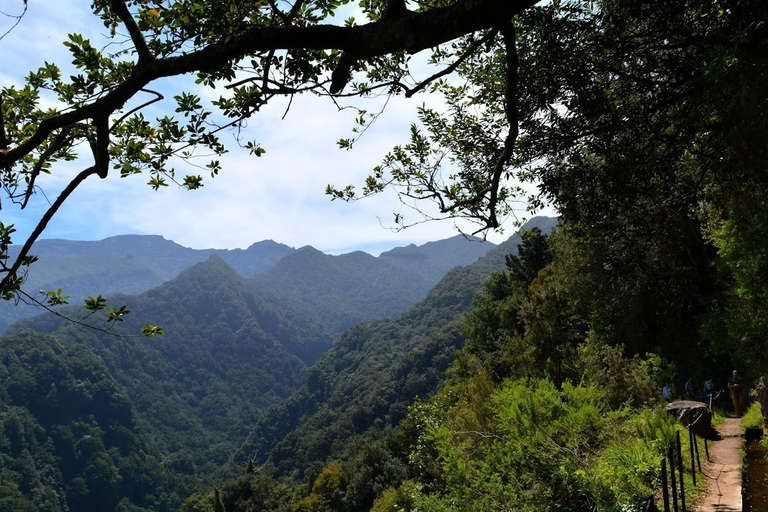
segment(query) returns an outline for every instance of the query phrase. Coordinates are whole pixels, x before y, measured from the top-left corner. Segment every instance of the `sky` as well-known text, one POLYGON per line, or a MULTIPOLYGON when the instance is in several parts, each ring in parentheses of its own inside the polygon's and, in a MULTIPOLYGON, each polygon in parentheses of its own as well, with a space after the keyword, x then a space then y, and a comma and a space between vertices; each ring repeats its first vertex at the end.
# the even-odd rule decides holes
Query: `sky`
MULTIPOLYGON (((394 211, 405 215, 406 223, 420 220, 418 214, 402 206, 393 190, 350 204, 331 200, 324 192, 326 185, 359 185, 394 145, 407 142, 409 125, 416 121, 416 107, 434 99, 421 95, 411 99, 393 98, 387 105, 386 110, 351 151, 339 149, 336 143, 340 138, 350 137, 355 111, 338 109, 329 99, 305 95, 295 97, 286 118, 286 100, 269 105, 249 121, 243 140, 256 140, 267 152, 259 159, 238 148, 231 133, 221 135, 230 152, 221 159, 223 171, 197 191, 185 191, 172 185, 154 193, 146 184, 148 176, 89 178, 68 200, 43 233, 41 239, 97 240, 120 234, 156 234, 194 249, 212 248, 223 249, 245 248, 256 242, 269 239, 297 248, 308 244, 332 255, 360 249, 375 255, 390 248, 451 237, 459 233, 453 221, 428 222, 397 232, 390 229, 394 211)), ((28 0, 28 10, 17 27, 0 40, 0 86, 20 85, 24 75, 48 61, 66 65, 72 60, 62 44, 69 32, 80 32, 99 48, 108 43, 105 30, 83 0, 28 0)), ((46 208, 72 176, 92 163, 85 156, 81 162, 57 164, 25 211, 8 204, 0 211, 0 222, 16 226, 15 244, 23 241, 46 208)), ((157 86, 168 98, 158 107, 163 114, 174 109, 172 95, 183 89, 209 99, 217 97, 221 89, 199 88, 188 78, 173 78, 157 86)), ((22 11, 22 0, 2 0, 0 11, 14 15, 22 11)), ((488 239, 497 244, 517 230, 509 218, 502 233, 490 233, 488 239)), ((7 32, 14 20, 0 15, 0 34, 7 32)), ((369 103, 358 100, 354 104, 375 111, 382 100, 369 103)), ((472 232, 470 224, 457 226, 472 232)), ((425 77, 436 71, 424 69, 425 77)), ((551 208, 541 213, 552 215, 551 208)))

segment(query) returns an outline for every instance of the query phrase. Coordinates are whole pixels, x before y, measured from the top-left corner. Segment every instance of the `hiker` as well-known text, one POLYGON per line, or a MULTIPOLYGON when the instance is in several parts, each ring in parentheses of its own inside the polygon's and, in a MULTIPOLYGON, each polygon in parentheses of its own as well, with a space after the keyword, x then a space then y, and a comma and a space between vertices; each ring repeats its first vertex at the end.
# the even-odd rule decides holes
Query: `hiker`
POLYGON ((709 401, 710 398, 714 392, 716 388, 713 378, 710 376, 705 382, 703 386, 703 390, 705 401, 709 401))
POLYGON ((668 402, 672 402, 672 392, 673 394, 672 386, 670 383, 666 383, 663 387, 662 392, 663 399, 668 402))
POLYGON ((685 384, 685 390, 686 394, 690 400, 697 400, 698 398, 696 391, 695 385, 693 381, 692 377, 689 377, 685 384))
POLYGON ((733 370, 732 376, 728 381, 728 387, 730 391, 732 402, 733 402, 735 415, 740 418, 743 415, 745 403, 743 389, 743 382, 737 370, 733 370))

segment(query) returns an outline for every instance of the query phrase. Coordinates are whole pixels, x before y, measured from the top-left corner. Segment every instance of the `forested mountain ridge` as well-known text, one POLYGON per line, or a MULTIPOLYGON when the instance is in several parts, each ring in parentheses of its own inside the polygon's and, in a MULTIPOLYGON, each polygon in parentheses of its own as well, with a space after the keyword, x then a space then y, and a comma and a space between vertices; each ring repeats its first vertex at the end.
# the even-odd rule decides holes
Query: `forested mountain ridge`
POLYGON ((482 242, 477 237, 461 235, 457 235, 448 239, 428 243, 418 246, 411 244, 405 247, 398 247, 382 253, 379 258, 395 266, 414 271, 434 286, 444 276, 446 272, 455 267, 471 264, 496 245, 487 242, 482 242))
POLYGON ((287 396, 305 381, 305 362, 310 363, 330 346, 332 338, 324 329, 265 293, 256 291, 219 257, 211 257, 208 261, 195 265, 164 285, 139 295, 116 297, 133 312, 116 330, 117 337, 76 326, 48 314, 21 321, 12 327, 11 331, 27 328, 53 333, 61 345, 81 347, 99 358, 117 382, 124 387, 140 418, 146 425, 155 448, 171 466, 183 459, 191 480, 216 472, 227 460, 229 453, 239 445, 254 422, 258 410, 287 396), (165 326, 168 335, 150 340, 125 334, 137 332, 140 322, 155 321, 165 326))
POLYGON ((272 291, 275 295, 290 301, 328 325, 336 335, 353 325, 368 320, 396 315, 402 307, 412 304, 421 298, 429 289, 427 281, 419 276, 391 266, 366 253, 357 252, 336 256, 327 255, 307 245, 280 261, 277 265, 254 278, 253 283, 256 288, 272 291))
MULTIPOLYGON (((254 278, 253 282, 257 289, 269 290, 276 295, 292 302, 327 325, 336 334, 340 334, 349 328, 367 320, 386 318, 397 316, 426 295, 434 285, 435 275, 443 276, 450 268, 416 246, 402 250, 413 257, 407 258, 393 257, 384 253, 379 259, 361 251, 335 256, 327 255, 311 247, 304 247, 284 258, 273 267, 254 278)), ((472 247, 469 258, 459 253, 456 258, 443 255, 443 261, 475 259, 492 246, 464 241, 472 247)), ((448 255, 457 244, 436 242, 448 255)))
MULTIPOLYGON (((345 333, 323 357, 309 369, 307 383, 281 404, 272 407, 261 416, 238 456, 242 460, 253 457, 260 462, 268 462, 280 474, 291 474, 300 478, 304 470, 321 467, 331 457, 339 457, 354 436, 374 427, 394 426, 405 415, 407 407, 416 396, 425 396, 435 391, 445 377, 444 372, 453 361, 453 351, 461 345, 462 339, 459 331, 462 313, 468 310, 473 297, 492 272, 503 268, 506 254, 515 254, 522 238, 517 233, 489 252, 472 265, 452 269, 426 297, 398 318, 375 321, 356 326, 345 333)), ((548 233, 556 224, 557 219, 535 217, 523 227, 530 229, 537 227, 548 233)))
MULTIPOLYGON (((41 259, 30 267, 25 289, 32 294, 39 290, 62 290, 75 304, 89 295, 137 294, 157 286, 176 276, 185 269, 214 255, 219 257, 243 277, 252 278, 277 265, 285 256, 294 256, 269 275, 257 280, 260 289, 294 302, 300 307, 319 309, 318 319, 334 319, 337 333, 354 324, 366 320, 396 315, 424 296, 435 283, 452 267, 472 262, 494 246, 491 242, 482 243, 459 236, 422 245, 397 248, 377 258, 361 252, 332 256, 308 247, 297 250, 270 240, 254 243, 245 250, 189 249, 157 235, 121 235, 97 241, 41 240, 34 245, 33 253, 41 259), (408 257, 392 257, 389 253, 399 254, 399 248, 408 257)), ((15 320, 41 313, 39 309, 22 303, 17 306, 5 302, 0 305, 0 333, 15 320)), ((14 254, 20 249, 12 245, 10 252, 14 254)))
MULTIPOLYGON (((222 250, 213 249, 199 250, 187 248, 156 235, 121 235, 97 241, 41 240, 34 245, 33 253, 41 259, 31 266, 26 285, 29 291, 62 289, 75 303, 90 295, 136 294, 157 286, 178 275, 181 271, 214 255, 219 256, 244 277, 250 277, 267 269, 295 249, 269 240, 255 243, 246 249, 222 250)), ((5 302, 0 305, 0 333, 15 320, 40 313, 40 309, 22 304, 16 306, 5 302)), ((14 254, 20 249, 13 245, 10 252, 14 254)))

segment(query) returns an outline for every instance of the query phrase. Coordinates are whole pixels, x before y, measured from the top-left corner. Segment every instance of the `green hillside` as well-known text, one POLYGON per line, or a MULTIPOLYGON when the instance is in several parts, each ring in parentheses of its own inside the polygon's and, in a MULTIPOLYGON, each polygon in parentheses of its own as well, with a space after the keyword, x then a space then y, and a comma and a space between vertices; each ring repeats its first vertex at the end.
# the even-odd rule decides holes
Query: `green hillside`
POLYGON ((53 332, 62 345, 80 347, 98 357, 115 380, 123 386, 158 451, 168 457, 185 455, 196 474, 210 474, 219 470, 253 425, 259 410, 286 397, 305 381, 305 365, 313 361, 330 346, 331 338, 322 327, 311 323, 300 313, 283 306, 271 297, 255 293, 249 285, 219 258, 213 257, 206 262, 196 265, 162 286, 139 295, 117 297, 133 312, 113 336, 75 326, 49 315, 28 319, 13 327, 14 331, 29 327, 40 331, 53 332), (149 340, 128 333, 137 333, 139 322, 151 321, 163 325, 169 334, 149 340))
MULTIPOLYGON (((469 307, 473 297, 491 273, 504 267, 505 255, 515 253, 521 240, 520 235, 515 235, 471 265, 452 269, 430 293, 427 297, 398 318, 365 323, 349 330, 335 344, 308 372, 308 382, 290 398, 262 415, 240 452, 239 461, 251 456, 275 467, 277 474, 301 476, 307 468, 324 464, 329 458, 338 456, 345 450, 350 439, 372 427, 380 429, 393 426, 404 417, 408 406, 416 396, 425 396, 437 390, 453 360, 453 351, 463 343, 459 330, 462 315, 469 307)), ((553 229, 556 219, 538 218, 531 221, 530 226, 553 229)))
MULTIPOLYGON (((214 255, 219 256, 243 276, 250 277, 269 268, 284 256, 293 252, 293 248, 271 241, 258 242, 245 250, 195 250, 184 247, 158 236, 146 235, 121 235, 98 241, 41 240, 34 245, 33 253, 41 259, 30 267, 26 288, 32 295, 39 290, 55 290, 60 288, 76 303, 90 295, 136 294, 157 286, 177 276, 181 271, 214 255)), ((0 306, 0 333, 13 321, 41 313, 40 309, 23 303, 17 304, 2 302, 0 306)), ((11 247, 11 254, 15 254, 17 247, 11 247)))
POLYGON ((0 510, 11 512, 115 511, 170 510, 179 503, 181 488, 174 484, 137 416, 126 389, 116 382, 100 359, 81 347, 61 342, 56 338, 26 331, 2 338, 0 342, 0 510))

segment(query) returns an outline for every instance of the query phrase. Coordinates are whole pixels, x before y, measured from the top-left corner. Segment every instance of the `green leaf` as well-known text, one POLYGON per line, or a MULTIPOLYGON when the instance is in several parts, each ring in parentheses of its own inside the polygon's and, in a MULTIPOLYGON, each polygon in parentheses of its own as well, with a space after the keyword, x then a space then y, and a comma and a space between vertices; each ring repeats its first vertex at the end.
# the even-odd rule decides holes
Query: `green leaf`
POLYGON ((94 311, 100 310, 106 308, 106 299, 99 294, 97 297, 90 296, 84 300, 84 304, 83 308, 87 310, 94 311))
POLYGON ((160 327, 161 326, 147 324, 141 328, 141 334, 150 339, 154 338, 155 335, 165 336, 166 332, 165 332, 164 328, 160 327))
POLYGON ((68 300, 71 296, 62 296, 62 289, 58 288, 57 290, 50 290, 48 291, 42 290, 39 292, 46 297, 46 303, 50 306, 55 306, 67 304, 69 303, 68 300))
POLYGON ((126 306, 121 306, 119 309, 115 308, 110 308, 107 312, 108 319, 106 320, 110 323, 120 322, 123 321, 123 316, 124 316, 130 313, 130 311, 126 309, 126 306))

